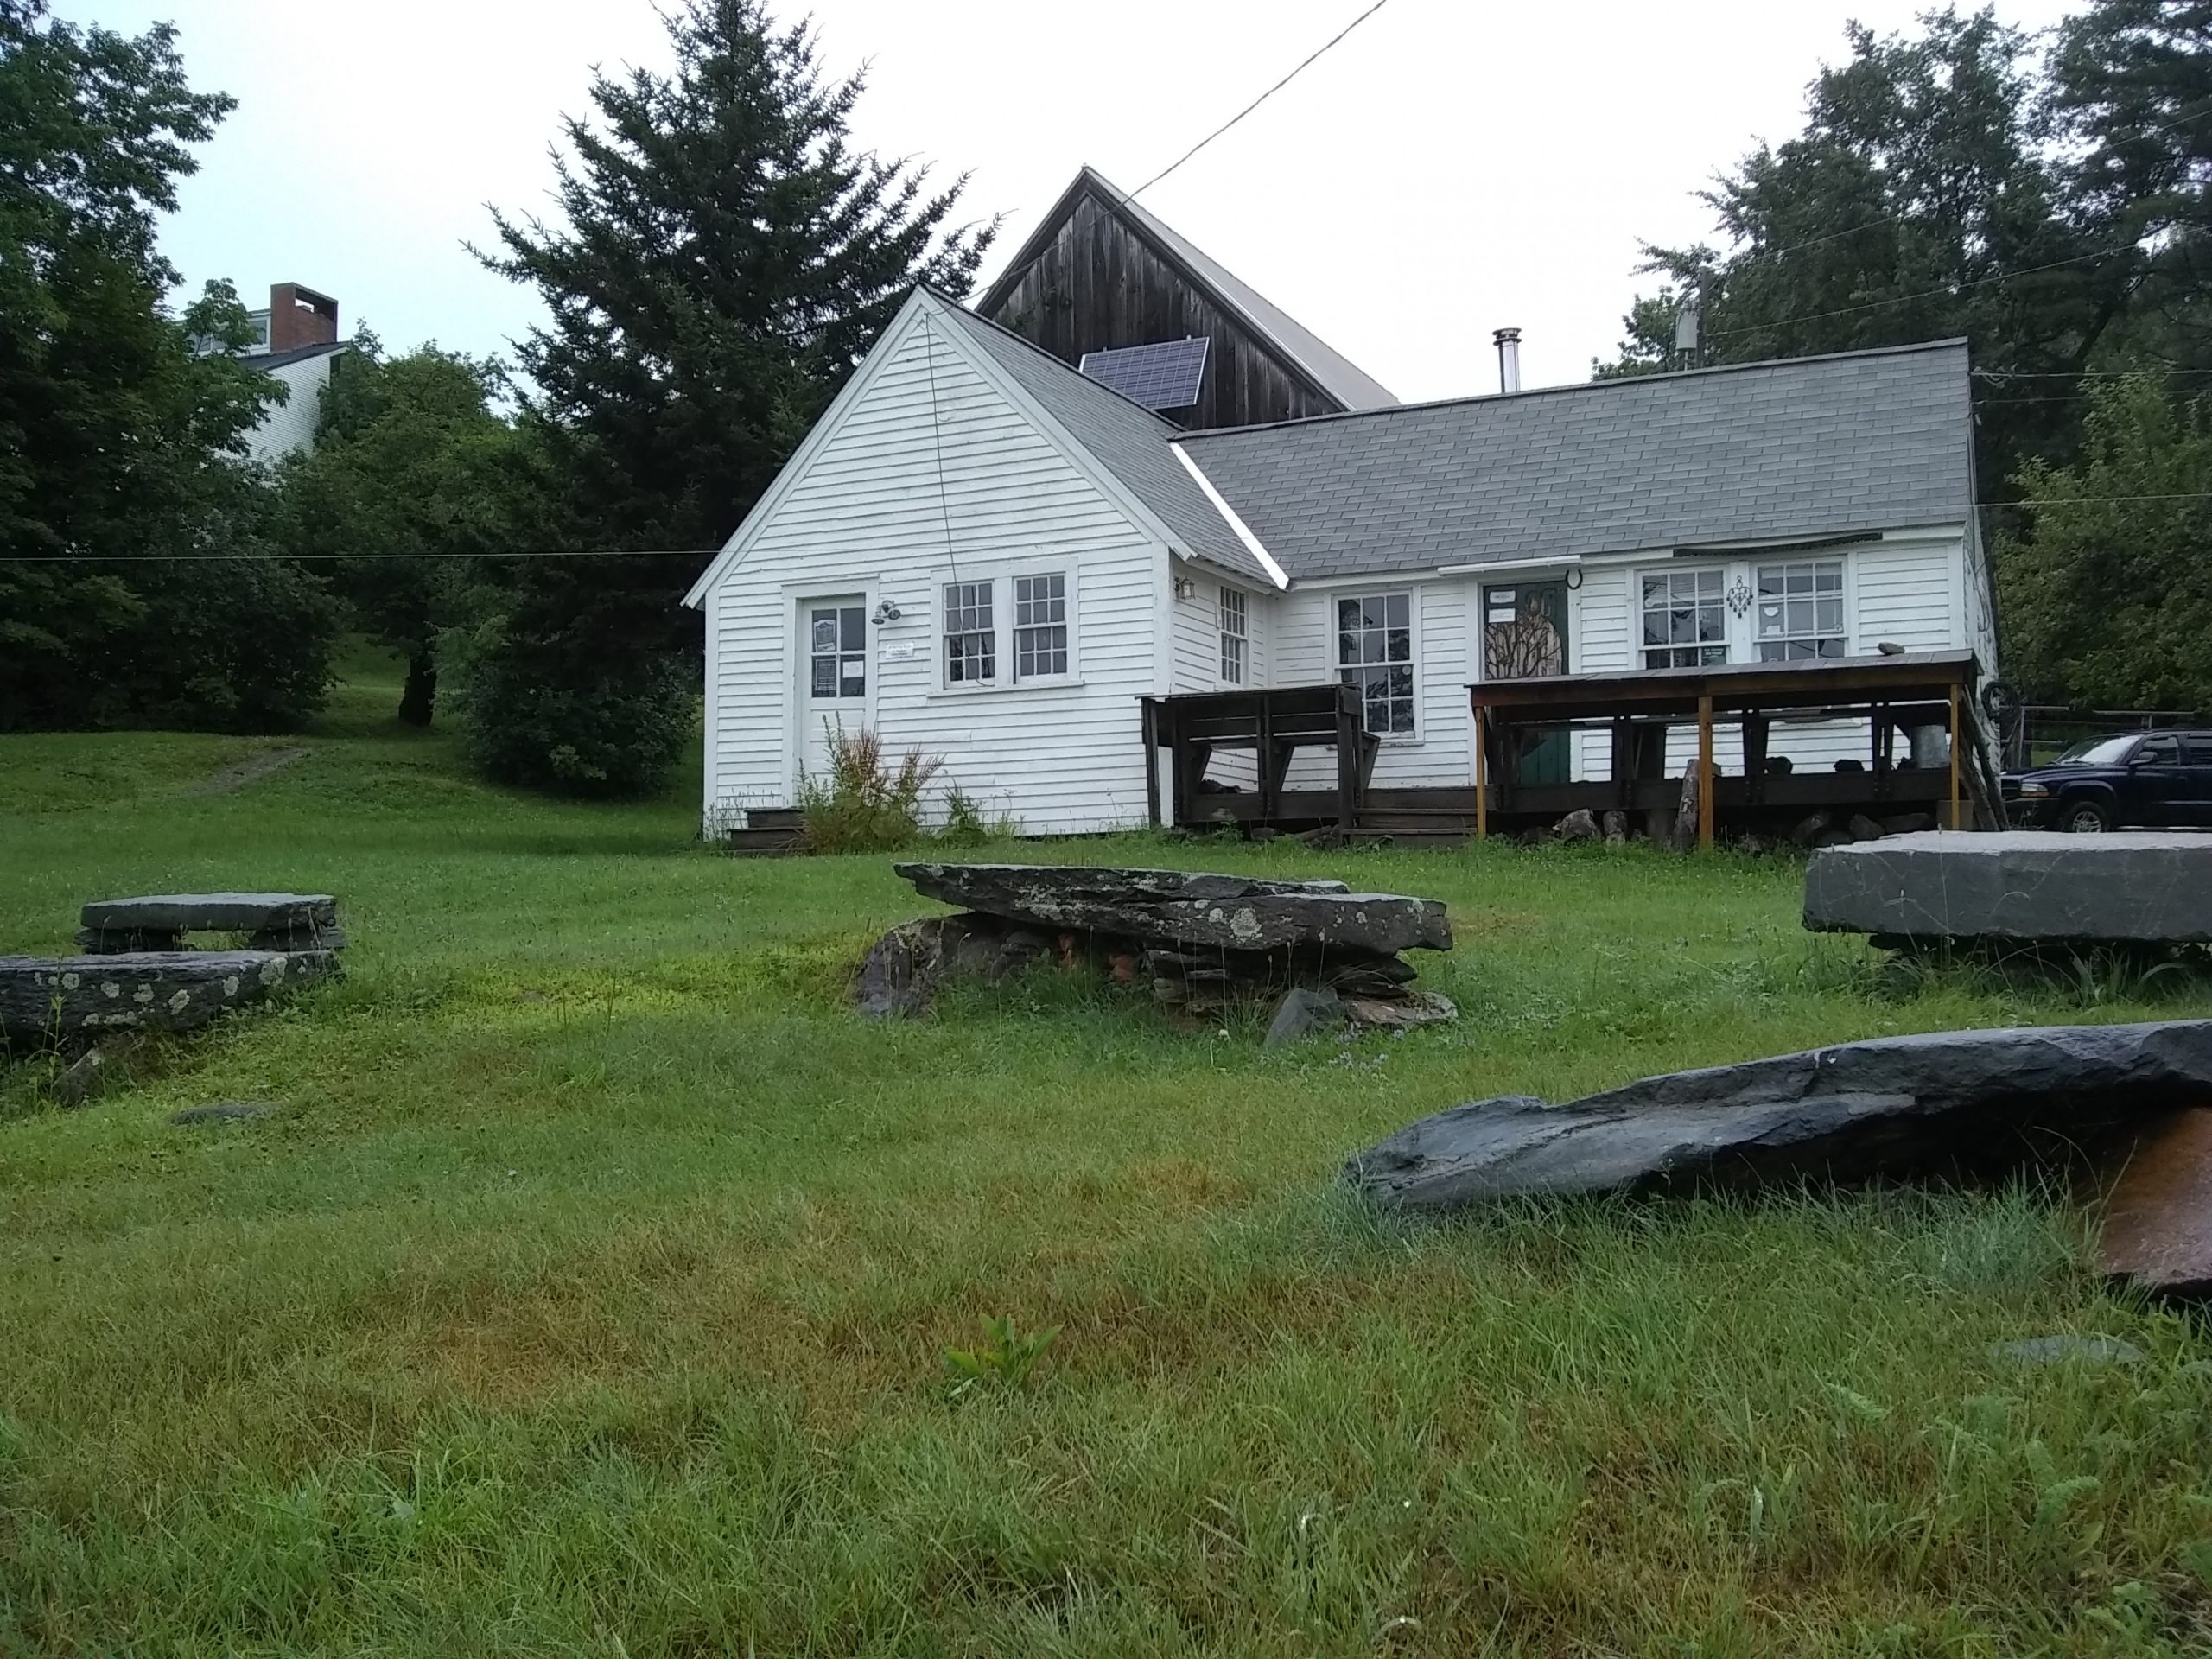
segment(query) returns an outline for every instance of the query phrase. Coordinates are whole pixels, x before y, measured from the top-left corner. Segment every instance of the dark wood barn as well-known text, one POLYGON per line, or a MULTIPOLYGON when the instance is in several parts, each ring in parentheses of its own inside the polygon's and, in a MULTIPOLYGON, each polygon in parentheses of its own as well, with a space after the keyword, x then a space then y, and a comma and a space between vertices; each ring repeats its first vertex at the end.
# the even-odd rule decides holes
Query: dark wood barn
POLYGON ((1119 353, 1122 372, 1143 377, 1142 384, 1118 385, 1109 365, 1094 363, 1089 372, 1190 429, 1240 426, 1390 405, 1397 401, 1387 390, 1094 171, 1085 167, 974 308, 1079 369, 1089 353, 1119 353), (1195 402, 1166 402, 1196 391, 1195 402))

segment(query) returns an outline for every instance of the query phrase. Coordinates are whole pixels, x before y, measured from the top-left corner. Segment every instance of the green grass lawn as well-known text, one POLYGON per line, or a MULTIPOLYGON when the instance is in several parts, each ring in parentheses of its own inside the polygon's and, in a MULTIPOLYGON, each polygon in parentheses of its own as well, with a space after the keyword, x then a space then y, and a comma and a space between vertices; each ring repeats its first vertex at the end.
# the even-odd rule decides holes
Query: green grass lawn
POLYGON ((84 899, 133 891, 243 887, 334 891, 353 939, 344 983, 179 1046, 157 1079, 74 1114, 43 1104, 35 1064, 0 1074, 0 1655, 550 1655, 2184 1654, 2212 1643, 2212 1344, 2181 1320, 2108 1299, 2083 1264, 2079 1215, 2037 1192, 1533 1207, 1440 1228, 1378 1220, 1333 1185, 1344 1154, 1446 1103, 1508 1090, 1563 1096, 1665 1069, 1918 1028, 2204 1012, 2202 987, 2097 982, 2039 994, 1948 974, 1887 986, 1860 947, 1799 931, 1796 866, 1580 849, 1354 855, 1132 840, 1037 847, 1035 856, 1323 874, 1448 900, 1459 946, 1422 972, 1464 1010, 1452 1028, 1262 1054, 1255 1021, 1179 1030, 1148 1002, 1050 973, 912 1024, 861 1025, 841 998, 872 935, 926 909, 879 858, 733 861, 694 842, 694 780, 645 806, 550 804, 469 782, 448 741, 391 726, 392 686, 365 680, 303 741, 142 734, 0 739, 0 951, 65 950, 84 899), (948 1395, 943 1355, 993 1313, 1061 1333, 1027 1386, 948 1395), (2018 1366, 1991 1344, 2061 1332, 2125 1338, 2142 1364, 2018 1366), (210 1129, 171 1127, 175 1109, 225 1099, 281 1102, 276 1118, 210 1129), (257 747, 306 747, 303 759, 230 793, 197 787, 257 747))

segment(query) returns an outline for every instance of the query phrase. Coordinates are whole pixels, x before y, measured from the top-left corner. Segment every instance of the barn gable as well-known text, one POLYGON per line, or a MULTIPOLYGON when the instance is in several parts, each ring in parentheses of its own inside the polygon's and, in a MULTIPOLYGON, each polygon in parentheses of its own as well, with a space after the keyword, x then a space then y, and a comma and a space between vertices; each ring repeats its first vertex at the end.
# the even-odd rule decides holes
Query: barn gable
POLYGON ((1187 428, 1237 426, 1393 405, 1397 400, 1382 386, 1093 170, 1085 167, 974 308, 979 313, 1074 366, 1088 354, 1197 339, 1207 340, 1196 404, 1162 411, 1187 428))

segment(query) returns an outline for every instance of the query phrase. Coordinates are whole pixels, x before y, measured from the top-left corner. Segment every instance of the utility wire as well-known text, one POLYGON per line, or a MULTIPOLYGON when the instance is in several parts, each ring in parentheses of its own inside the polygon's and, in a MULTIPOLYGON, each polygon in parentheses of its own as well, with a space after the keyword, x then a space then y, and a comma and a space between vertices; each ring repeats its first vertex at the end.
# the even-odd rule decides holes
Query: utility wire
POLYGON ((123 563, 196 562, 264 556, 294 563, 376 561, 417 559, 489 559, 522 562, 563 558, 712 558, 718 550, 550 550, 524 553, 464 551, 431 551, 397 553, 280 554, 260 555, 191 554, 168 553, 130 555, 60 554, 0 559, 0 563, 31 565, 67 563, 123 563))
POLYGON ((1255 99, 1167 166, 1133 190, 1125 200, 1131 200, 1172 174, 1216 140, 1241 122, 1387 4, 1389 0, 1375 0, 1372 4, 1255 99))

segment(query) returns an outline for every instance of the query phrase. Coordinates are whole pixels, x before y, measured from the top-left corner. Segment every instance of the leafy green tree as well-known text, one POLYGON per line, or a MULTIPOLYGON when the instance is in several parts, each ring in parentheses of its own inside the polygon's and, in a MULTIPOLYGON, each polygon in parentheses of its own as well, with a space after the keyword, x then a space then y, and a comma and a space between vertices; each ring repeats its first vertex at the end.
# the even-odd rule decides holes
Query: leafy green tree
POLYGON ((2050 110, 2052 127, 2069 143, 2064 171, 2072 213, 2101 244, 2124 249, 2126 282, 2116 343, 2126 356, 2202 370, 2212 364, 2212 3, 2205 0, 2096 0, 2060 24, 2050 63, 2050 110))
POLYGON ((436 650, 440 631, 460 621, 468 610, 477 560, 505 549, 513 526, 512 493, 517 475, 514 429, 492 406, 496 366, 429 347, 387 360, 372 336, 363 334, 339 365, 324 392, 315 447, 284 461, 277 472, 282 540, 294 555, 331 560, 334 584, 366 632, 402 656, 409 666, 397 713, 401 721, 421 727, 431 723, 437 690, 436 650))
POLYGON ((551 319, 518 347, 525 436, 547 486, 521 543, 537 553, 657 550, 662 557, 529 559, 507 567, 512 602, 500 627, 479 638, 467 657, 479 753, 505 754, 510 774, 575 790, 649 787, 653 769, 608 763, 605 734, 656 732, 648 747, 672 757, 691 728, 688 701, 671 744, 658 722, 677 718, 655 656, 696 650, 696 621, 679 607, 681 594, 751 507, 918 281, 964 294, 996 226, 956 222, 965 179, 932 188, 926 168, 854 151, 848 124, 864 80, 825 79, 810 29, 777 27, 760 0, 683 0, 667 13, 675 71, 597 76, 590 90, 595 118, 565 122, 554 223, 499 216, 487 266, 537 290, 551 319), (602 719, 591 711, 597 698, 635 698, 635 708, 602 719), (499 726, 533 734, 517 745, 493 739, 499 726), (571 743, 559 721, 581 722, 571 743))
POLYGON ((232 100, 190 90, 166 25, 136 39, 50 20, 43 0, 0 0, 0 727, 128 722, 261 726, 294 723, 319 703, 331 618, 314 584, 295 568, 268 563, 257 483, 244 460, 245 436, 279 387, 228 353, 245 339, 246 315, 226 284, 216 284, 177 318, 161 302, 176 275, 155 251, 156 214, 174 207, 175 179, 194 169, 188 146, 209 137, 232 100), (211 639, 257 642, 252 649, 209 646, 211 639))
POLYGON ((2091 392, 2080 459, 2067 467, 2031 461, 2019 477, 2024 527, 1997 544, 2000 606, 2007 625, 2008 672, 2041 697, 2093 707, 2212 709, 2212 423, 2202 404, 2172 398, 2161 378, 2147 375, 2107 381, 2091 392))
MULTIPOLYGON (((1650 269, 1667 277, 1667 290, 1631 311, 1620 359, 1599 373, 1676 366, 1673 319, 1683 296, 1699 295, 1705 360, 1728 362, 1872 347, 1962 335, 1972 342, 1976 366, 1989 374, 2070 375, 2087 365, 2130 291, 2130 262, 2067 210, 2067 176, 2045 144, 2042 85, 2029 38, 1983 10, 1966 16, 1948 8, 1926 15, 1918 35, 1880 37, 1852 25, 1847 62, 1823 70, 1809 89, 1805 130, 1777 147, 1760 146, 1704 196, 1732 252, 1652 248, 1650 269)), ((2030 454, 2063 453, 2075 423, 2074 412, 2046 396, 1988 399, 1980 412, 1980 475, 1996 484, 2030 454)))

